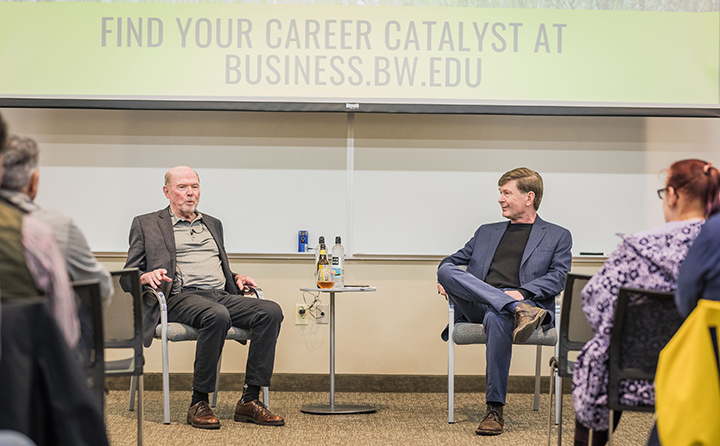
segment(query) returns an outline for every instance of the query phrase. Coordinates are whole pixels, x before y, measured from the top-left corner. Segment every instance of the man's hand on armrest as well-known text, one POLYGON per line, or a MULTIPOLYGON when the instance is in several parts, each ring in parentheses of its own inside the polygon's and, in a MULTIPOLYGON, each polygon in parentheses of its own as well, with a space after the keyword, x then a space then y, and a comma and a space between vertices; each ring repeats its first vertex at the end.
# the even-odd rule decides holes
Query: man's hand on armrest
POLYGON ((163 282, 173 282, 167 275, 167 270, 163 268, 160 268, 155 270, 147 272, 141 275, 140 280, 142 285, 148 285, 155 289, 163 282))
POLYGON ((447 294, 442 285, 438 283, 437 286, 438 294, 439 294, 445 297, 447 301, 447 294))
POLYGON ((249 291, 248 286, 257 287, 257 283, 251 277, 238 274, 234 277, 239 291, 243 294, 249 291))

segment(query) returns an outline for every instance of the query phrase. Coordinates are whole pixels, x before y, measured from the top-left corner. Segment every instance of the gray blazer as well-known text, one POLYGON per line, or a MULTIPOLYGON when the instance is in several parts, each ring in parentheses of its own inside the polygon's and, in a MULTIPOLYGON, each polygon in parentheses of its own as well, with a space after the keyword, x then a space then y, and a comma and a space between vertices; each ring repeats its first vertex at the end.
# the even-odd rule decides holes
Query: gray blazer
MULTIPOLYGON (((537 215, 522 257, 519 273, 521 288, 531 293, 529 299, 547 310, 551 316, 551 325, 554 321, 555 296, 563 290, 566 276, 571 267, 572 256, 571 252, 572 240, 570 232, 566 229, 543 220, 537 215)), ((495 252, 510 221, 487 224, 480 226, 465 246, 454 254, 444 259, 440 264, 451 263, 458 265, 467 265, 467 271, 482 280, 486 279, 495 252)))
MULTIPOLYGON (((139 268, 140 274, 160 268, 166 269, 168 278, 174 279, 176 268, 176 248, 169 206, 162 210, 138 216, 133 219, 129 236, 129 248, 125 268, 139 268)), ((232 294, 238 294, 238 290, 234 280, 235 273, 231 271, 224 245, 223 228, 220 220, 203 213, 203 220, 214 239, 218 248, 223 272, 226 280, 225 291, 232 294)), ((151 293, 144 293, 144 305, 143 309, 144 321, 144 345, 149 346, 152 341, 154 332, 160 318, 160 309, 156 299, 151 293)), ((160 287, 166 297, 170 297, 172 282, 163 282, 160 287)))

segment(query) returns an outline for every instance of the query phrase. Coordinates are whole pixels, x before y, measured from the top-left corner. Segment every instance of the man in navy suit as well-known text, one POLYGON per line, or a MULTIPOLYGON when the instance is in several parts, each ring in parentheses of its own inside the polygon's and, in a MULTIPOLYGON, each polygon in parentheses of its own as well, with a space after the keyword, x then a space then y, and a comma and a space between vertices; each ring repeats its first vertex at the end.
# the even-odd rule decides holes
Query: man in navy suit
POLYGON ((546 222, 537 215, 543 193, 542 177, 536 172, 526 168, 517 168, 502 175, 498 182, 502 215, 510 221, 482 225, 463 248, 441 262, 438 269, 438 292, 446 297, 455 305, 457 317, 470 322, 483 324, 486 335, 486 396, 487 412, 475 433, 482 435, 497 435, 502 433, 504 422, 503 417, 513 342, 525 342, 541 324, 546 329, 554 324, 555 296, 562 291, 566 275, 570 269, 572 240, 570 232, 562 227, 546 222))
MULTIPOLYGON (((137 267, 141 271, 141 285, 162 290, 167 297, 168 321, 182 323, 199 329, 194 369, 192 398, 186 422, 197 428, 216 429, 221 426, 208 404, 208 394, 215 389, 216 369, 228 329, 232 326, 252 329, 252 334, 247 358, 244 391, 236 406, 234 420, 276 426, 285 425, 282 417, 272 414, 259 400, 260 386, 269 386, 274 364, 276 344, 283 316, 280 306, 274 302, 240 295, 257 285, 252 278, 231 272, 224 245, 223 228, 219 220, 197 211, 200 195, 199 177, 193 169, 179 165, 166 173, 163 191, 169 202, 169 206, 159 211, 135 217, 131 225, 129 250, 125 268, 137 267)), ((144 307, 145 345, 149 346, 160 315, 156 299, 151 299, 144 307)))

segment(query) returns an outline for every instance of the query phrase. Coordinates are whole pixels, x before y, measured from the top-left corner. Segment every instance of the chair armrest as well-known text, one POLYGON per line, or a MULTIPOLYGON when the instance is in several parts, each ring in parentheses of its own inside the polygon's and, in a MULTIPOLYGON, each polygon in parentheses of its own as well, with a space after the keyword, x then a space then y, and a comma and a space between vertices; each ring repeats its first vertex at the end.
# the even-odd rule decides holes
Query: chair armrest
POLYGON ((148 292, 155 296, 158 302, 161 312, 160 322, 161 328, 161 338, 164 343, 167 342, 167 304, 166 299, 163 292, 159 290, 149 287, 145 287, 144 292, 148 292))
MULTIPOLYGON (((259 287, 248 286, 250 293, 254 294, 260 299, 264 299, 264 294, 261 288, 259 287)), ((249 294, 243 294, 246 296, 249 294)))

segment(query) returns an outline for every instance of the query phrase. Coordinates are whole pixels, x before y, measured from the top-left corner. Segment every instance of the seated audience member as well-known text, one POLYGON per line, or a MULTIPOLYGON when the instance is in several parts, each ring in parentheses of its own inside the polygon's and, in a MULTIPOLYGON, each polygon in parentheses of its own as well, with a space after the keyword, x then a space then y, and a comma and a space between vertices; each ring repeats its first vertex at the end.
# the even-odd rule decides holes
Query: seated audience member
MULTIPOLYGON (((75 299, 62 255, 58 248, 50 228, 44 223, 0 197, 0 286, 2 300, 47 296, 51 301, 54 315, 69 347, 75 348, 79 340, 80 330, 75 299)), ((0 178, 2 175, 2 161, 6 147, 5 140, 0 145, 0 178)))
MULTIPOLYGON (((76 347, 80 334, 76 304, 65 265, 50 228, 44 223, 0 197, 0 299, 4 308, 2 334, 3 355, 0 359, 0 381, 4 386, 0 394, 0 405, 6 409, 0 420, 1 443, 28 439, 18 435, 11 436, 3 430, 17 430, 39 446, 56 445, 102 446, 108 444, 102 413, 90 396, 85 379, 69 349, 76 347), (37 303, 38 299, 48 298, 51 310, 47 311, 44 302, 37 303), (15 304, 24 300, 28 302, 25 306, 15 304)), ((2 177, 2 160, 6 147, 6 127, 0 115, 0 177, 2 177)))
MULTIPOLYGON (((95 279, 100 283, 100 295, 108 305, 113 292, 113 284, 111 276, 104 266, 93 255, 84 236, 71 218, 57 211, 42 209, 33 201, 38 194, 39 172, 38 166, 39 148, 33 139, 12 135, 8 137, 2 161, 3 173, 0 189, 0 197, 45 223, 51 228, 55 239, 64 257, 67 270, 72 281, 95 279)), ((82 363, 89 364, 91 355, 92 333, 92 321, 88 312, 80 308, 79 317, 82 334, 77 347, 76 354, 82 363)))
POLYGON ((525 342, 537 328, 544 324, 545 329, 552 327, 556 295, 562 291, 567 273, 570 269, 572 239, 569 230, 543 220, 537 214, 543 195, 543 181, 538 173, 527 168, 517 168, 503 174, 498 182, 499 200, 502 216, 509 220, 480 226, 464 247, 441 262, 437 272, 439 293, 446 296, 455 306, 456 318, 475 323, 482 323, 487 336, 486 353, 486 413, 475 433, 479 435, 500 435, 504 426, 503 409, 506 399, 513 342, 525 342))
MULTIPOLYGON (((599 271, 582 290, 583 308, 590 324, 596 334, 583 348, 576 363, 573 376, 573 396, 576 415, 575 445, 588 444, 589 429, 593 429, 593 445, 598 446, 606 444, 609 427, 609 409, 607 404, 608 360, 610 337, 618 291, 622 287, 631 287, 661 291, 672 291, 676 288, 679 267, 699 233, 705 218, 720 211, 720 203, 717 197, 720 190, 720 178, 717 170, 704 161, 689 159, 676 162, 669 169, 665 187, 657 192, 662 201, 666 224, 658 228, 622 236, 622 242, 599 271)), ((632 385, 622 386, 623 400, 645 405, 654 404, 654 390, 652 381, 636 381, 632 385)), ((622 412, 615 412, 615 427, 622 412)))
MULTIPOLYGON (((167 298, 168 321, 183 323, 199 329, 194 368, 192 397, 186 422, 196 428, 217 429, 221 425, 208 404, 209 393, 214 391, 217 366, 228 329, 232 326, 252 329, 246 367, 244 391, 235 408, 234 420, 274 426, 284 425, 283 417, 272 414, 259 400, 260 386, 269 386, 273 370, 277 339, 283 317, 281 307, 275 302, 240 295, 248 291, 248 286, 257 286, 252 278, 232 272, 224 246, 223 225, 218 219, 197 211, 200 195, 199 177, 193 169, 179 165, 166 173, 163 191, 170 205, 162 210, 135 217, 131 225, 126 268, 139 267, 142 285, 162 290, 167 298)), ((145 306, 145 345, 149 346, 160 317, 160 310, 155 299, 153 306, 145 306)))
POLYGON ((113 284, 111 276, 104 266, 100 264, 92 253, 84 236, 71 218, 57 211, 42 209, 33 200, 37 197, 39 181, 39 171, 38 166, 39 150, 34 140, 17 136, 11 135, 7 141, 2 161, 3 165, 3 174, 0 189, 0 196, 34 217, 48 224, 52 230, 56 241, 65 259, 66 267, 72 281, 95 279, 99 281, 103 299, 109 299, 113 291, 113 284))
MULTIPOLYGON (((684 317, 688 316, 696 306, 699 299, 720 300, 720 215, 715 215, 707 220, 693 245, 688 252, 687 256, 680 268, 677 289, 675 296, 675 301, 679 311, 684 317)), ((720 200, 717 196, 715 200, 720 200)))

